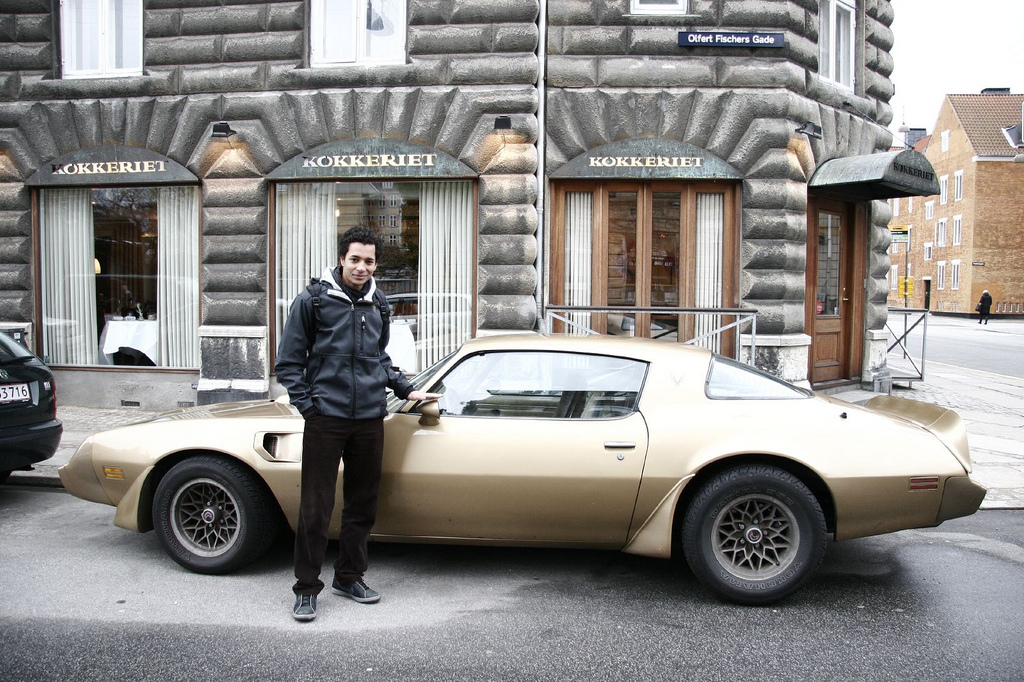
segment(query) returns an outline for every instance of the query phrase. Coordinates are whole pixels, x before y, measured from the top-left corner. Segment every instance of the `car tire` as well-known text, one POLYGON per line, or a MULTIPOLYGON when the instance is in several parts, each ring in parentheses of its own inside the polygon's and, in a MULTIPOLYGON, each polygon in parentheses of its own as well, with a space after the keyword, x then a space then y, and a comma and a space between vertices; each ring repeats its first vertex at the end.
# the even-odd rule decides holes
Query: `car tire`
POLYGON ((208 456, 197 456, 178 463, 160 480, 153 502, 154 524, 165 550, 177 563, 192 571, 207 574, 229 573, 250 563, 262 555, 274 540, 279 526, 279 512, 276 503, 261 481, 242 464, 228 459, 208 456))
POLYGON ((828 540, 828 532, 821 506, 809 488, 792 474, 771 466, 752 465, 738 467, 721 472, 704 484, 686 510, 682 534, 683 548, 688 564, 701 582, 722 598, 740 604, 757 605, 775 602, 791 594, 817 571, 824 556, 828 540))

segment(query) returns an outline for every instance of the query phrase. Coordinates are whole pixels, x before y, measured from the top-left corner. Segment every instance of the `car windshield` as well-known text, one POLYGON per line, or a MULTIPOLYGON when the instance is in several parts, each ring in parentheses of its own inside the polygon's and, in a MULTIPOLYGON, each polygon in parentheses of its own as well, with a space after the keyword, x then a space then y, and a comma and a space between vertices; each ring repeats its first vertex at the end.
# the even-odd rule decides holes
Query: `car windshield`
POLYGON ((713 399, 797 399, 808 398, 813 394, 809 391, 795 386, 740 362, 719 356, 714 356, 706 383, 706 395, 713 399))
MULTIPOLYGON (((413 377, 410 381, 414 390, 421 390, 430 383, 438 371, 451 357, 455 353, 452 353, 441 359, 428 368, 413 377)), ((387 408, 389 413, 397 411, 406 401, 396 396, 390 389, 388 393, 387 408)))
POLYGON ((17 362, 22 362, 27 358, 32 358, 33 354, 4 333, 0 331, 0 364, 7 364, 17 362))

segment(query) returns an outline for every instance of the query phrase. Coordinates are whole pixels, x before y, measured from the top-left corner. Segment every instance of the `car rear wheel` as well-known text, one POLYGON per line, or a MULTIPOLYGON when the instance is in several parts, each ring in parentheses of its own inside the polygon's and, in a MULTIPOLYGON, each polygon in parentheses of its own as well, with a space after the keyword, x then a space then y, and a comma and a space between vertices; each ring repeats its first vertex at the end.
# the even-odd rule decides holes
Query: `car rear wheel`
POLYGON ((266 551, 277 533, 279 516, 273 498, 258 479, 240 463, 215 457, 201 456, 188 459, 174 466, 163 478, 157 488, 153 505, 154 524, 165 550, 176 562, 195 572, 210 574, 228 573, 252 562, 266 551))
POLYGON ((824 515, 814 494, 794 475, 773 467, 753 465, 734 468, 718 474, 702 487, 686 511, 682 535, 683 547, 688 563, 699 580, 721 597, 741 604, 767 604, 788 596, 816 572, 824 556, 828 538, 824 515))

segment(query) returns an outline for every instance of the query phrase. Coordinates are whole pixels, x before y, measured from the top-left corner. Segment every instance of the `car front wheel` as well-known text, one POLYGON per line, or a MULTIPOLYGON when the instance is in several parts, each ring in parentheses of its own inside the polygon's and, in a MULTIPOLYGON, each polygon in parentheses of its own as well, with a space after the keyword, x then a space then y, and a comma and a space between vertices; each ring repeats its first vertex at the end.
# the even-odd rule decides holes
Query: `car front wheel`
POLYGON ((218 574, 231 572, 253 561, 265 552, 274 539, 278 528, 278 515, 275 502, 260 481, 245 467, 238 462, 209 456, 198 456, 176 464, 163 478, 157 488, 153 505, 154 524, 165 550, 179 564, 197 573, 218 574))
POLYGON ((824 515, 814 494, 795 476, 774 467, 751 465, 727 470, 715 476, 701 488, 686 511, 682 533, 683 547, 688 563, 699 580, 721 597, 740 604, 767 604, 788 596, 816 572, 824 556, 828 538, 824 515))

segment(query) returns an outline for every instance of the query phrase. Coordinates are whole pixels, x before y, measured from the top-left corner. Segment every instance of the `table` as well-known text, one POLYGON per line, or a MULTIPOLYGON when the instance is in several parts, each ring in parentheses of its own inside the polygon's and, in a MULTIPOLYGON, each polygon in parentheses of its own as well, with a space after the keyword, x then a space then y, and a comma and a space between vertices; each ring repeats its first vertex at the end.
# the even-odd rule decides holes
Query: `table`
POLYGON ((153 360, 154 364, 158 364, 158 322, 154 320, 108 320, 105 325, 100 337, 101 362, 105 361, 105 364, 113 364, 113 355, 122 347, 129 347, 139 350, 153 360))

